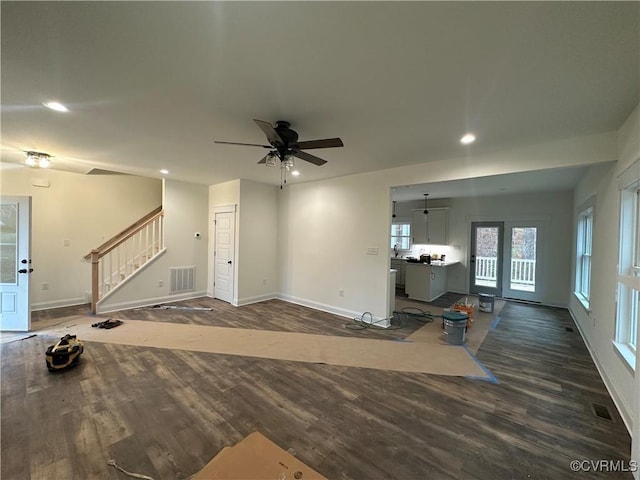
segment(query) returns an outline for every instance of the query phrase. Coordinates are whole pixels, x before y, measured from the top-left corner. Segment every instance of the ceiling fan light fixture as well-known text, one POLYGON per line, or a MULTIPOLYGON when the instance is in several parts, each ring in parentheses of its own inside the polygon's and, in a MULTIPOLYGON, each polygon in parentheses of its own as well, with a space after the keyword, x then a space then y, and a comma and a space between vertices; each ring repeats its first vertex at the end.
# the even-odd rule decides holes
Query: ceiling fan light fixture
POLYGON ((34 168, 48 168, 50 165, 50 155, 44 153, 29 151, 24 153, 26 153, 25 165, 34 168))
POLYGON ((282 168, 289 170, 293 169, 295 167, 294 156, 290 154, 286 154, 282 163, 282 168))
POLYGON ((265 165, 268 167, 275 167, 277 164, 277 159, 278 161, 277 154, 274 152, 270 152, 267 156, 265 161, 265 165))

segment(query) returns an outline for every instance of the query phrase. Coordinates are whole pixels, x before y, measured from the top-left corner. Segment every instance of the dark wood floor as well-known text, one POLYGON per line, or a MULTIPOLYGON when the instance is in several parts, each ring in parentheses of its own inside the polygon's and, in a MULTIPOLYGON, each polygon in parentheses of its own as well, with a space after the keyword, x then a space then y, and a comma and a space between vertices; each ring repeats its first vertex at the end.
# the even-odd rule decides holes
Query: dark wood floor
MULTIPOLYGON (((172 350, 88 343, 80 365, 64 373, 50 374, 45 367, 44 352, 49 341, 39 336, 2 345, 1 406, 1 479, 128 479, 105 462, 112 458, 125 469, 161 479, 185 479, 200 469, 223 447, 234 443, 256 429, 330 479, 366 479, 632 479, 631 473, 572 473, 569 466, 572 459, 629 461, 630 438, 566 310, 507 303, 496 330, 489 332, 477 357, 499 379, 498 383, 454 377, 414 374, 172 350), (591 407, 593 402, 610 407, 613 422, 596 417, 591 407)), ((213 306, 214 312, 144 309, 119 312, 114 318, 170 321, 343 335, 403 337, 419 325, 391 332, 371 330, 352 331, 344 327, 345 319, 278 301, 237 308, 212 299, 197 299, 180 305, 213 306)), ((40 321, 78 312, 63 310, 38 313, 34 326, 40 321)))

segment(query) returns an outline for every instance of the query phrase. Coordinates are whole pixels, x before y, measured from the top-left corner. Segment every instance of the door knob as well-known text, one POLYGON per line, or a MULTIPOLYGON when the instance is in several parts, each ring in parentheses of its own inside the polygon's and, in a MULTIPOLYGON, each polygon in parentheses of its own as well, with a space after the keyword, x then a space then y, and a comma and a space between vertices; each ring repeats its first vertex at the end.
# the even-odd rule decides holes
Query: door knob
POLYGON ((232 264, 232 261, 230 260, 226 263, 231 264, 232 264))
POLYGON ((18 273, 29 273, 33 272, 33 268, 29 268, 28 270, 26 269, 22 269, 18 270, 18 273))

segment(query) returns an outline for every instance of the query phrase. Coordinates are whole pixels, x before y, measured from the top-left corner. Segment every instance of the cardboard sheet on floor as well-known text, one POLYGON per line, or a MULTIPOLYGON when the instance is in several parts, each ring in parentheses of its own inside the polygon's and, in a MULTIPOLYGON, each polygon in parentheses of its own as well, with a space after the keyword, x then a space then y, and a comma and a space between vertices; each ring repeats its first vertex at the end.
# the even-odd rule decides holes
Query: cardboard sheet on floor
POLYGON ((201 470, 191 480, 244 480, 248 479, 257 480, 327 480, 326 478, 271 441, 259 432, 254 432, 246 437, 240 442, 233 446, 224 448, 201 470))

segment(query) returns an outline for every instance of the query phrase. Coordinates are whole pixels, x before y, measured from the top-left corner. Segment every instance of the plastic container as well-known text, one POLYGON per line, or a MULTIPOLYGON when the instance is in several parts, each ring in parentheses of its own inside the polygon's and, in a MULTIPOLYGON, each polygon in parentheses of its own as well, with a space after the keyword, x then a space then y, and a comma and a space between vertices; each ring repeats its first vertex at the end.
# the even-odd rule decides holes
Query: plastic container
POLYGON ((452 311, 448 312, 443 312, 443 316, 444 336, 448 344, 453 345, 461 345, 465 342, 467 322, 468 320, 468 315, 461 312, 452 311))
POLYGON ((479 311, 486 312, 490 313, 494 311, 495 296, 491 294, 485 294, 479 293, 479 311))

